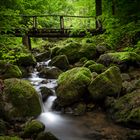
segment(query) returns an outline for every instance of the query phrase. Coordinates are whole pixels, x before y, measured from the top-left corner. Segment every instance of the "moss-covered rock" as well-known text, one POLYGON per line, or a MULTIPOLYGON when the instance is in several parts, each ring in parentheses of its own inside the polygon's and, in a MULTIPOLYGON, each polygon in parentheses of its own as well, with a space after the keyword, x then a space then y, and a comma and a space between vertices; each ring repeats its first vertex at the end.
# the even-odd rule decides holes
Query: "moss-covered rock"
POLYGON ((4 84, 5 86, 3 95, 2 96, 4 97, 2 97, 4 105, 4 109, 9 119, 13 117, 21 117, 36 116, 40 114, 41 112, 41 106, 39 101, 39 97, 38 94, 33 87, 28 81, 24 80, 17 79, 15 78, 10 78, 12 79, 8 79, 4 80, 4 84))
POLYGON ((59 105, 64 106, 69 105, 75 102, 80 100, 80 98, 82 98, 85 93, 86 95, 86 89, 89 84, 91 80, 92 75, 91 74, 90 70, 84 67, 76 67, 61 74, 58 79, 58 87, 56 91, 57 95, 58 99, 57 97, 59 105))
POLYGON ((83 67, 87 67, 87 68, 91 65, 96 64, 96 62, 92 60, 87 60, 89 61, 86 61, 84 65, 83 66, 83 67))
POLYGON ((86 104, 82 103, 79 103, 79 105, 78 103, 74 109, 74 115, 79 116, 79 115, 83 115, 86 111, 86 104))
POLYGON ((102 64, 95 63, 97 64, 93 64, 88 67, 89 68, 91 72, 95 72, 99 74, 105 71, 106 67, 102 64))
POLYGON ((129 93, 121 97, 117 100, 108 101, 109 99, 105 102, 107 102, 106 105, 110 113, 110 114, 115 121, 121 123, 122 123, 129 126, 138 127, 140 128, 140 90, 136 90, 131 93, 129 93))
POLYGON ((49 132, 41 132, 41 134, 40 132, 35 140, 58 140, 58 138, 57 138, 52 134, 49 132))
POLYGON ((62 72, 59 68, 55 67, 51 67, 53 68, 42 68, 42 69, 39 74, 40 77, 50 79, 57 79, 58 77, 62 72))
POLYGON ((22 54, 18 57, 17 62, 18 65, 21 66, 27 67, 28 66, 35 66, 36 64, 36 60, 34 56, 32 54, 28 53, 26 54, 22 54))
POLYGON ((70 64, 72 64, 79 61, 82 57, 88 57, 86 58, 91 59, 95 57, 96 55, 96 50, 95 46, 90 43, 83 44, 73 41, 69 42, 68 41, 65 45, 65 43, 58 46, 54 48, 53 47, 52 53, 56 53, 55 54, 55 55, 53 54, 53 56, 59 55, 66 55, 68 59, 70 64))
POLYGON ((22 77, 22 73, 19 68, 18 66, 11 64, 8 63, 2 60, 0 60, 0 76, 2 79, 11 78, 18 78, 22 77))
POLYGON ((130 66, 140 66, 139 64, 140 60, 140 55, 139 55, 134 52, 117 52, 113 53, 110 53, 104 54, 99 57, 98 62, 104 64, 106 66, 108 66, 114 64, 118 65, 122 70, 128 70, 126 69, 130 66))
POLYGON ((93 100, 98 101, 102 100, 107 96, 115 96, 119 94, 121 90, 122 85, 122 81, 120 73, 119 68, 115 66, 111 67, 107 70, 92 80, 88 88, 88 89, 93 100))
POLYGON ((35 136, 33 137, 38 136, 36 135, 43 131, 45 130, 45 128, 44 124, 43 124, 40 122, 36 120, 32 120, 26 123, 23 131, 24 131, 23 137, 24 135, 25 138, 29 138, 35 136))
POLYGON ((59 55, 55 57, 54 57, 49 64, 50 65, 55 66, 62 70, 67 70, 69 67, 69 63, 66 55, 59 55))

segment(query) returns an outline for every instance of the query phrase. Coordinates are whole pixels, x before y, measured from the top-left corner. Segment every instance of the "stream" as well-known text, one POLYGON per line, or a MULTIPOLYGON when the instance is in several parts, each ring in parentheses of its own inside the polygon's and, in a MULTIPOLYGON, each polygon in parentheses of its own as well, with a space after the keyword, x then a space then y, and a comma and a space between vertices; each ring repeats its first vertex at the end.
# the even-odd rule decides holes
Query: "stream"
MULTIPOLYGON (((110 121, 108 122, 105 114, 100 112, 88 113, 83 116, 73 116, 69 114, 63 114, 59 112, 54 111, 51 109, 54 101, 57 98, 55 92, 55 88, 57 85, 57 80, 55 79, 47 79, 48 83, 43 84, 42 81, 46 80, 45 78, 41 78, 38 76, 38 72, 36 68, 35 67, 34 71, 28 79, 33 85, 38 92, 40 96, 40 101, 42 105, 42 113, 38 116, 37 120, 41 121, 45 126, 46 127, 46 131, 48 131, 55 135, 59 140, 101 140, 103 135, 106 135, 112 138, 112 140, 116 140, 113 137, 117 135, 120 135, 124 134, 123 129, 113 124, 110 121), (46 102, 42 103, 41 98, 40 87, 44 87, 44 86, 52 90, 53 92, 53 96, 49 96, 46 102), (121 132, 117 133, 122 129, 121 132), (107 133, 106 131, 107 128, 107 133)), ((45 62, 38 62, 37 66, 43 65, 51 69, 52 68, 47 65, 51 61, 49 60, 45 62)))

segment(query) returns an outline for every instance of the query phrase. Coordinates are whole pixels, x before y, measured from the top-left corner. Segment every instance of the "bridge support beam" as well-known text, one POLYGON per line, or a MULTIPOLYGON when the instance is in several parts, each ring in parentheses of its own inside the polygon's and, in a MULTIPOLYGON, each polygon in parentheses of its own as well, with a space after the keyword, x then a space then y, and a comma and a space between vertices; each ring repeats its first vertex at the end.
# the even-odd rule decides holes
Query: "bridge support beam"
POLYGON ((102 30, 102 25, 101 20, 98 19, 98 16, 102 15, 102 0, 95 0, 96 4, 96 29, 98 29, 102 30))
POLYGON ((31 40, 29 36, 28 35, 24 35, 22 38, 22 42, 24 46, 26 46, 30 51, 31 49, 31 40))

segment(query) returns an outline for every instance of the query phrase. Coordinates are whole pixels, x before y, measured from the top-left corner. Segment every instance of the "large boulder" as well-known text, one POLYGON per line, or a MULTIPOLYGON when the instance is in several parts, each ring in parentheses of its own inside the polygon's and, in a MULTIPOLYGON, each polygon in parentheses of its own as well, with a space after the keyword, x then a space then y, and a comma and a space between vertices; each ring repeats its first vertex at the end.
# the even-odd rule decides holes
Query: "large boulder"
POLYGON ((124 125, 136 127, 140 128, 140 90, 136 90, 131 93, 129 93, 123 96, 116 100, 112 99, 113 98, 108 98, 106 101, 106 106, 109 112, 109 113, 116 122, 126 124, 124 125))
POLYGON ((17 64, 20 66, 26 67, 31 66, 35 66, 36 64, 37 63, 35 58, 32 54, 28 53, 26 54, 24 53, 20 55, 17 59, 17 64))
POLYGON ((122 81, 120 73, 119 68, 115 66, 111 67, 104 72, 102 73, 92 80, 88 88, 89 92, 91 96, 94 101, 100 101, 104 99, 105 97, 110 96, 116 96, 120 93, 122 85, 122 81))
POLYGON ((139 55, 134 52, 117 52, 113 53, 107 53, 100 56, 97 62, 104 64, 106 66, 108 66, 114 64, 120 67, 121 70, 127 70, 129 66, 140 66, 140 55, 139 55))
POLYGON ((15 117, 25 117, 36 116, 40 114, 41 112, 41 107, 38 94, 33 87, 28 81, 24 80, 17 79, 15 78, 10 78, 12 79, 8 79, 4 80, 4 91, 2 95, 3 106, 5 114, 8 119, 15 117))
POLYGON ((58 89, 57 87, 56 93, 58 98, 57 99, 60 106, 63 106, 70 105, 75 102, 80 101, 80 100, 84 95, 85 93, 86 95, 87 90, 88 89, 86 89, 90 82, 92 77, 90 70, 84 67, 76 67, 61 74, 58 79, 58 89))
POLYGON ((0 78, 4 79, 9 78, 21 78, 22 77, 22 73, 19 68, 18 66, 11 64, 8 63, 2 60, 0 60, 0 78))
POLYGON ((36 120, 32 120, 28 122, 27 122, 24 127, 24 132, 23 137, 25 138, 29 138, 34 136, 34 137, 38 136, 36 135, 45 130, 45 128, 44 124, 36 120))
POLYGON ((49 64, 50 65, 55 66, 62 70, 67 70, 69 67, 69 63, 66 55, 59 55, 55 57, 54 57, 49 64))

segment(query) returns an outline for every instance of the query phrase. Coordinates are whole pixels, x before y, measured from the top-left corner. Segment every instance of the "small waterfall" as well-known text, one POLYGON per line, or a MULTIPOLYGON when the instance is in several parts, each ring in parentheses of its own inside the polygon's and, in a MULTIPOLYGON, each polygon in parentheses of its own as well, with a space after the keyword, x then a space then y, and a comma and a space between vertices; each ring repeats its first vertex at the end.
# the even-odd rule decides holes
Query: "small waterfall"
POLYGON ((56 98, 55 89, 54 89, 57 85, 57 80, 55 79, 47 79, 48 83, 44 84, 40 83, 44 80, 46 80, 45 78, 41 78, 38 76, 39 72, 37 71, 37 67, 41 66, 49 68, 53 68, 49 66, 48 65, 51 60, 47 60, 49 61, 42 62, 38 62, 37 65, 37 66, 31 74, 29 78, 28 79, 35 88, 36 89, 38 93, 40 98, 40 102, 42 107, 42 112, 50 112, 54 101, 57 97, 56 98), (52 90, 54 94, 52 95, 54 96, 49 96, 46 102, 44 104, 42 101, 42 96, 40 91, 40 87, 46 87, 52 90))

